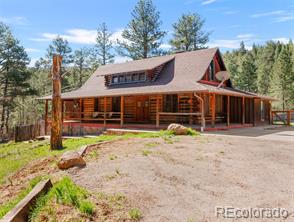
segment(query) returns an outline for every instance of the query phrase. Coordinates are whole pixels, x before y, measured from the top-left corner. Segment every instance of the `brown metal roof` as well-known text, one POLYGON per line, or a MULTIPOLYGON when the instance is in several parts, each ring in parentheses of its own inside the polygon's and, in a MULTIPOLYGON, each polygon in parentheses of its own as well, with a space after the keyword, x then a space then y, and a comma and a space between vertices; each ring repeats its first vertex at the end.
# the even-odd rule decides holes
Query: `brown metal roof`
MULTIPOLYGON (((177 93, 194 92, 214 92, 216 93, 250 97, 256 97, 251 95, 231 89, 226 89, 199 83, 208 67, 215 54, 219 50, 216 48, 212 48, 210 49, 206 49, 182 53, 178 53, 171 55, 156 57, 118 64, 105 65, 98 68, 80 89, 70 92, 62 93, 62 98, 67 99, 93 97, 111 96, 130 95, 155 94, 177 93), (105 86, 104 75, 108 75, 120 73, 147 70, 152 69, 166 62, 166 64, 155 82, 134 83, 111 86, 105 86)), ((42 97, 41 99, 51 99, 52 96, 42 97)))
POLYGON ((161 56, 138 60, 125 62, 126 63, 106 64, 108 65, 101 66, 95 71, 93 75, 99 76, 115 74, 133 72, 137 72, 142 71, 151 70, 171 60, 176 56, 172 55, 168 55, 166 56, 161 56))

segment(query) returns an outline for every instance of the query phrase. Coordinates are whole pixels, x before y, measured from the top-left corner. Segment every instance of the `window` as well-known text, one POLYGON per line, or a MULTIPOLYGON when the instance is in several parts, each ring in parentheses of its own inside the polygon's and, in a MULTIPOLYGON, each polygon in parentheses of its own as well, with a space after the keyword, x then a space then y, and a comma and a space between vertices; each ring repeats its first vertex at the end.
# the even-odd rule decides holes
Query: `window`
POLYGON ((261 111, 260 109, 261 115, 261 121, 264 121, 265 119, 264 105, 264 103, 265 102, 261 101, 261 107, 260 105, 261 111))
POLYGON ((132 77, 132 81, 134 82, 139 81, 139 74, 133 74, 132 77))
POLYGON ((99 102, 98 98, 95 98, 94 101, 94 112, 98 112, 99 110, 99 102))
POLYGON ((113 76, 112 78, 112 82, 113 84, 117 84, 118 82, 118 76, 113 76))
POLYGON ((132 80, 132 76, 133 75, 129 74, 127 75, 126 76, 126 82, 131 82, 132 80))
POLYGON ((115 112, 120 112, 120 97, 113 97, 112 100, 112 111, 115 112))
POLYGON ((146 76, 145 73, 140 73, 139 76, 139 81, 145 81, 146 76))
POLYGON ((124 74, 116 75, 111 76, 111 85, 122 84, 136 82, 142 82, 146 81, 146 76, 145 72, 141 72, 141 73, 128 74, 124 74))
POLYGON ((215 72, 214 74, 215 71, 214 66, 214 61, 212 60, 209 67, 209 81, 213 81, 215 79, 214 76, 215 72))
POLYGON ((171 95, 166 95, 164 96, 163 105, 163 111, 166 112, 178 112, 178 96, 175 94, 171 95))

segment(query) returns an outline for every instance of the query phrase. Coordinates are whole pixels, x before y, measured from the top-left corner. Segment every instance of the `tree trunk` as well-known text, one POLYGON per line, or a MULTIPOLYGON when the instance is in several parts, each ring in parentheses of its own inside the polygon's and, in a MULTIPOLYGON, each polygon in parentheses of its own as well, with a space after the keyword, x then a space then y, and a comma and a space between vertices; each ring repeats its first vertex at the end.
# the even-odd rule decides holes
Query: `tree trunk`
POLYGON ((52 112, 51 133, 50 142, 51 148, 52 150, 57 149, 61 149, 62 147, 62 120, 61 105, 62 107, 61 100, 61 68, 62 56, 58 55, 54 55, 53 57, 52 78, 53 89, 52 102, 52 112))
POLYGON ((6 78, 4 87, 3 92, 3 97, 2 112, 1 119, 0 132, 2 136, 4 133, 5 118, 6 110, 6 99, 8 87, 8 78, 6 78))

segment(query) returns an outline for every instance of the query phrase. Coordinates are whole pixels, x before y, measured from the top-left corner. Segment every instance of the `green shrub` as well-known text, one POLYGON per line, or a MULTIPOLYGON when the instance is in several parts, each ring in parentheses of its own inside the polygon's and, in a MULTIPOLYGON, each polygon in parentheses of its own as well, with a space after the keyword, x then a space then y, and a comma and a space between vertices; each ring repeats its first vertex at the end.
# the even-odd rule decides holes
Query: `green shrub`
POLYGON ((196 136, 200 135, 200 133, 193 129, 192 128, 188 128, 187 133, 187 135, 192 136, 196 136))
POLYGON ((93 215, 94 213, 94 207, 93 203, 92 203, 88 201, 82 201, 80 204, 79 208, 80 212, 81 212, 89 216, 93 215))
POLYGON ((133 208, 129 211, 129 215, 130 219, 134 220, 138 220, 142 218, 142 215, 139 209, 135 208, 133 208))
MULTIPOLYGON (((88 192, 82 188, 73 183, 73 181, 68 177, 64 177, 54 185, 50 191, 46 194, 37 199, 36 206, 30 213, 29 217, 31 221, 39 216, 41 212, 45 212, 48 216, 48 209, 52 207, 54 199, 58 204, 68 205, 76 207, 80 212, 88 216, 93 215, 95 210, 94 211, 94 206, 88 199, 88 192)), ((52 217, 52 215, 49 216, 52 217)))

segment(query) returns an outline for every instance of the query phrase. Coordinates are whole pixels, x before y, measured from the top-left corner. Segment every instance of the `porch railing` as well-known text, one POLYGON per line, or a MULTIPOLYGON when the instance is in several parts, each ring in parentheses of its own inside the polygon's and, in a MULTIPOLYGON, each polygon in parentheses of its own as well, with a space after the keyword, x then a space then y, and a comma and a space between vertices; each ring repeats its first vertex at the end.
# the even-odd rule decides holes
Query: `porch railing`
POLYGON ((280 111, 274 110, 276 111, 271 111, 271 123, 275 125, 286 125, 290 126, 292 124, 292 120, 294 120, 293 116, 294 112, 294 110, 290 110, 280 111))
POLYGON ((204 128, 205 126, 205 120, 202 116, 202 114, 201 112, 191 113, 172 112, 157 112, 156 119, 156 127, 159 127, 161 118, 163 116, 172 116, 174 117, 179 116, 188 117, 189 119, 189 124, 192 125, 193 119, 193 117, 198 116, 196 117, 200 117, 201 124, 204 128))

